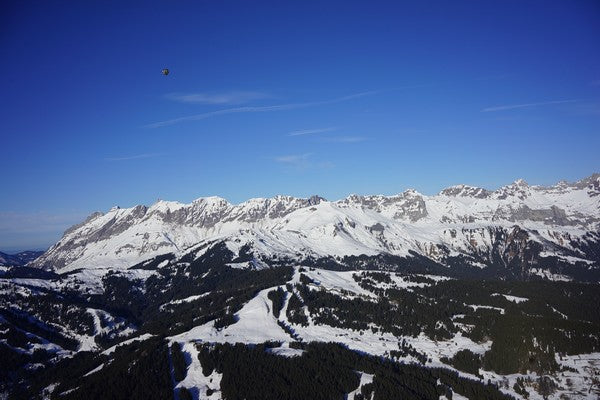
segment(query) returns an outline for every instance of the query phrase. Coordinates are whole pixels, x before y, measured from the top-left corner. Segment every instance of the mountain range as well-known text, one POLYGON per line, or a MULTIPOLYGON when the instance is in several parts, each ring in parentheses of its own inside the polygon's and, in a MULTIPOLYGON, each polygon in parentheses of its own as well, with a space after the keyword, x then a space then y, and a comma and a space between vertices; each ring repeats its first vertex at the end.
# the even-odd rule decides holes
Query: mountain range
POLYGON ((22 266, 27 264, 31 262, 44 253, 43 251, 22 251, 22 252, 11 254, 0 252, 0 266, 22 266))
POLYGON ((80 269, 123 269, 159 255, 171 253, 178 257, 215 243, 222 243, 251 267, 262 268, 281 258, 299 261, 326 259, 346 269, 377 263, 379 269, 401 264, 421 265, 429 264, 467 274, 488 275, 522 279, 541 277, 556 280, 598 280, 600 264, 600 173, 572 183, 562 181, 552 186, 533 186, 520 179, 495 191, 465 185, 452 186, 431 197, 409 190, 393 196, 373 195, 352 195, 337 201, 328 201, 318 195, 306 199, 287 196, 253 199, 234 205, 219 197, 200 198, 189 204, 161 200, 149 207, 141 205, 129 208, 114 207, 106 213, 96 212, 81 223, 68 229, 57 243, 28 265, 62 273, 80 269))
POLYGON ((113 208, 105 213, 96 213, 66 231, 63 237, 42 256, 29 252, 0 260, 0 395, 0 399, 237 399, 453 399, 593 399, 600 393, 600 177, 598 173, 574 183, 562 182, 549 187, 531 186, 521 180, 493 191, 465 185, 452 186, 431 197, 409 190, 394 196, 351 196, 334 202, 315 196, 305 199, 286 196, 249 200, 236 206, 219 197, 200 198, 189 204, 160 201, 149 207, 113 208))

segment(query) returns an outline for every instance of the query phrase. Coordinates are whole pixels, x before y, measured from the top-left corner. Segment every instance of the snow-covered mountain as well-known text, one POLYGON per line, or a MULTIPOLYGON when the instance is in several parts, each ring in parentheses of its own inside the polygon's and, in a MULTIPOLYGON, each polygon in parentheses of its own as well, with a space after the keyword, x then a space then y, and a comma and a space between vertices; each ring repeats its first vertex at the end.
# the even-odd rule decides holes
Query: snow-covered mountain
MULTIPOLYGON (((315 370, 305 376, 332 376, 322 380, 329 387, 339 387, 337 398, 353 398, 366 387, 377 395, 362 398, 551 398, 597 398, 600 388, 594 380, 600 364, 600 197, 600 174, 574 183, 563 182, 551 187, 530 186, 521 180, 494 191, 459 184, 430 197, 409 190, 395 196, 352 196, 332 203, 320 197, 253 199, 235 206, 220 198, 203 198, 188 204, 165 202, 95 214, 67 231, 58 243, 28 266, 0 267, 0 357, 8 367, 0 370, 0 398, 171 398, 238 398, 229 394, 245 381, 244 398, 265 398, 262 392, 251 396, 255 387, 264 392, 265 380, 288 371, 278 399, 305 387, 294 379, 315 362, 315 370), (333 361, 342 362, 353 381, 339 386, 340 367, 333 361), (411 376, 400 383, 395 377, 411 376)), ((312 377, 305 385, 319 394, 327 389, 315 389, 312 377)))
POLYGON ((352 256, 374 257, 383 255, 405 258, 424 257, 443 266, 469 266, 477 269, 496 268, 509 268, 517 275, 538 275, 558 279, 570 279, 575 271, 598 271, 600 263, 600 173, 574 183, 562 182, 550 187, 530 186, 521 179, 494 191, 464 185, 452 186, 433 196, 427 196, 411 190, 392 196, 365 196, 353 195, 338 201, 329 201, 317 196, 306 199, 283 196, 253 199, 234 206, 220 197, 200 198, 189 204, 161 200, 149 207, 140 205, 130 208, 115 207, 106 213, 94 213, 81 223, 67 230, 61 240, 30 265, 65 272, 80 268, 101 268, 122 269, 161 254, 172 253, 182 255, 207 243, 223 241, 235 254, 250 253, 259 262, 276 258, 307 259, 332 258, 339 261, 352 256))

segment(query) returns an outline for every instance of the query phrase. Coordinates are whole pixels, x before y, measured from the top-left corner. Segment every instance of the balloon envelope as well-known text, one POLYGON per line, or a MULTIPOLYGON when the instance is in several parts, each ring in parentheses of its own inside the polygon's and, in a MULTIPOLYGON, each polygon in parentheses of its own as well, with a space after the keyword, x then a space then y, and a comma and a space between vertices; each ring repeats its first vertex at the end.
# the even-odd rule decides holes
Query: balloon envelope
POLYGON ((165 76, 169 74, 169 70, 165 68, 166 69, 162 69, 162 74, 165 75, 165 76))

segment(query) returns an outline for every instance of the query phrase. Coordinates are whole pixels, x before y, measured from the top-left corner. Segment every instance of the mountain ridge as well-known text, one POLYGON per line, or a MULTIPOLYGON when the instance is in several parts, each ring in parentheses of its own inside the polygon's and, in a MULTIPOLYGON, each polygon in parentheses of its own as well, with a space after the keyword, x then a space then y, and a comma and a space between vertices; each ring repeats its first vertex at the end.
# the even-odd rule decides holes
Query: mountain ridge
MULTIPOLYGON (((507 185, 502 186, 496 190, 492 190, 467 184, 459 184, 446 187, 430 197, 438 195, 474 197, 478 197, 469 194, 469 191, 483 192, 489 195, 496 193, 502 194, 507 188, 518 187, 522 186, 541 189, 558 189, 568 187, 574 187, 581 188, 591 185, 599 192, 593 195, 600 195, 600 173, 593 173, 592 175, 573 182, 562 180, 553 185, 548 186, 540 185, 529 185, 525 180, 520 178, 507 185)), ((214 195, 210 196, 199 197, 193 200, 189 203, 184 203, 172 200, 158 200, 150 206, 141 204, 123 208, 117 205, 110 208, 108 212, 121 209, 128 209, 140 207, 150 208, 158 204, 164 204, 182 207, 191 205, 195 203, 204 201, 209 202, 224 203, 230 206, 239 206, 249 202, 269 200, 276 200, 281 198, 298 199, 303 199, 311 201, 330 201, 319 195, 312 195, 307 198, 298 197, 289 195, 278 194, 272 197, 260 197, 250 198, 237 204, 230 202, 224 197, 214 195)), ((422 196, 428 196, 412 188, 407 188, 402 192, 390 195, 381 194, 371 195, 363 195, 356 193, 351 193, 346 197, 336 200, 332 200, 332 202, 340 202, 352 198, 377 197, 388 198, 392 198, 400 196, 408 192, 412 192, 422 196)), ((103 211, 94 211, 82 222, 74 225, 65 231, 66 233, 96 217, 104 215, 103 211)))
POLYGON ((150 206, 139 205, 129 208, 114 207, 106 213, 94 213, 83 222, 68 229, 62 239, 30 265, 64 272, 78 268, 124 268, 161 254, 172 253, 181 254, 199 243, 222 240, 235 252, 245 245, 251 247, 257 258, 267 259, 279 255, 297 259, 387 254, 409 258, 413 252, 448 267, 457 256, 474 266, 487 266, 497 262, 510 264, 515 255, 499 255, 501 261, 494 261, 495 253, 507 251, 515 237, 525 235, 524 242, 537 248, 533 257, 539 262, 539 253, 562 259, 569 264, 580 263, 596 266, 599 262, 597 252, 600 234, 600 173, 572 183, 562 181, 552 186, 531 186, 521 179, 494 191, 466 185, 451 186, 430 197, 411 189, 395 195, 351 195, 336 201, 328 201, 321 197, 300 198, 279 195, 272 198, 256 198, 234 205, 222 198, 214 196, 197 199, 188 204, 169 201, 159 201, 150 206))
POLYGON ((40 256, 45 252, 42 251, 26 250, 13 254, 9 254, 4 252, 0 252, 0 266, 22 266, 28 264, 36 258, 40 256))

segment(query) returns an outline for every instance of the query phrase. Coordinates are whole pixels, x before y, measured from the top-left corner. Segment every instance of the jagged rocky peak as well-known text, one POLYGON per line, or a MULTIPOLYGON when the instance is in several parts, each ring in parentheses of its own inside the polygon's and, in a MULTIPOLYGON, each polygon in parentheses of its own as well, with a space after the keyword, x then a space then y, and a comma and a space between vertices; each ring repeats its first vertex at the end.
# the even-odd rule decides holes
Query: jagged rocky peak
POLYGON ((265 218, 274 219, 281 218, 288 214, 301 208, 319 204, 324 199, 318 196, 312 196, 308 199, 282 195, 278 195, 272 198, 256 198, 248 200, 236 206, 225 221, 232 221, 237 220, 247 222, 257 222, 265 218))
POLYGON ((352 206, 376 210, 380 211, 382 207, 384 207, 396 201, 398 196, 369 195, 365 196, 356 194, 352 194, 347 197, 336 202, 338 205, 345 206, 352 206))
POLYGON ((313 195, 308 198, 308 202, 311 206, 320 204, 322 202, 327 201, 326 199, 318 195, 313 195))
POLYGON ((527 182, 523 179, 518 179, 514 181, 512 185, 515 185, 519 187, 527 187, 529 186, 527 182))
POLYGON ((529 196, 531 192, 531 188, 525 180, 521 179, 518 179, 511 184, 504 186, 495 191, 493 194, 494 197, 500 200, 506 199, 509 197, 515 197, 521 200, 525 200, 529 196))
POLYGON ((213 226, 230 213, 233 207, 225 198, 214 196, 195 199, 191 204, 185 204, 180 208, 171 212, 171 222, 187 226, 193 226, 209 228, 213 226))
POLYGON ((402 200, 398 202, 398 207, 393 216, 394 219, 407 219, 413 222, 415 222, 423 218, 427 217, 428 214, 425 199, 420 193, 413 189, 409 189, 402 193, 402 200))
POLYGON ((412 188, 408 188, 410 189, 407 189, 403 192, 401 194, 402 197, 422 197, 422 194, 420 193, 416 190, 412 188))
POLYGON ((420 193, 413 189, 409 189, 401 193, 393 196, 376 195, 364 196, 353 194, 337 202, 338 205, 345 206, 356 206, 382 213, 386 212, 391 214, 394 219, 403 220, 408 220, 414 222, 428 215, 424 197, 420 193))
POLYGON ((589 196, 596 196, 600 195, 600 173, 594 173, 594 174, 575 183, 574 186, 579 189, 587 189, 589 196))
POLYGON ((534 186, 535 190, 544 192, 549 193, 563 194, 575 188, 574 184, 569 182, 565 180, 560 181, 554 185, 550 186, 534 186))
POLYGON ((441 191, 440 195, 451 197, 468 197, 479 198, 481 199, 490 197, 492 192, 486 189, 478 187, 475 187, 463 184, 452 186, 441 191))
POLYGON ((413 189, 408 189, 403 192, 398 194, 389 196, 383 195, 364 195, 352 194, 345 198, 338 201, 337 204, 343 204, 363 206, 367 206, 369 209, 376 205, 390 205, 409 198, 422 197, 420 193, 413 189))

